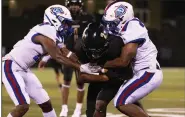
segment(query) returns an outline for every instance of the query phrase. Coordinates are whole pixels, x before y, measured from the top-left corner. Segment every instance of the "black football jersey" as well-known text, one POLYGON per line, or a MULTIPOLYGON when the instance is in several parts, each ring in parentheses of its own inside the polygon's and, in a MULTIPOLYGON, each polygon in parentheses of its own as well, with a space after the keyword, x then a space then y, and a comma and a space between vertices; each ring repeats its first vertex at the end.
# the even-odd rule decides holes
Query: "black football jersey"
MULTIPOLYGON (((109 41, 109 46, 106 52, 97 62, 97 64, 101 66, 102 65, 107 61, 112 60, 120 56, 122 48, 124 45, 124 44, 121 38, 119 37, 115 37, 117 36, 110 35, 109 39, 110 38, 112 38, 110 42, 109 41)), ((126 80, 131 78, 132 76, 132 70, 130 66, 122 68, 112 68, 108 70, 110 70, 116 75, 114 76, 118 76, 120 78, 117 80, 123 79, 121 80, 126 80)), ((79 59, 79 60, 82 64, 90 62, 91 60, 87 57, 86 52, 83 51, 81 44, 82 42, 79 40, 78 40, 75 46, 75 52, 79 59)), ((107 76, 109 77, 113 76, 111 75, 113 74, 106 74, 111 76, 107 76)))

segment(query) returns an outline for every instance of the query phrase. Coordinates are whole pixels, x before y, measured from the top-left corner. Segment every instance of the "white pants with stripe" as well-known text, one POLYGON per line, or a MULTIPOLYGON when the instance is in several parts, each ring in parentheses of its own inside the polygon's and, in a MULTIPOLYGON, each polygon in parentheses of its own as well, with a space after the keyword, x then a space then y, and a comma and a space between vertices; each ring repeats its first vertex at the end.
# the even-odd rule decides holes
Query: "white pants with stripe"
POLYGON ((127 83, 122 85, 116 95, 114 99, 114 106, 116 107, 120 105, 130 104, 135 102, 141 99, 147 95, 160 86, 161 82, 162 82, 163 76, 162 70, 157 70, 159 69, 154 70, 150 70, 151 69, 147 70, 143 70, 138 72, 134 75, 132 79, 130 79, 127 83))
POLYGON ((47 93, 43 88, 42 85, 36 76, 29 70, 24 71, 26 70, 21 69, 21 67, 11 60, 4 60, 2 64, 2 80, 7 91, 9 95, 13 101, 15 105, 30 104, 30 98, 34 100, 36 103, 37 104, 41 104, 49 100, 49 97, 47 93))

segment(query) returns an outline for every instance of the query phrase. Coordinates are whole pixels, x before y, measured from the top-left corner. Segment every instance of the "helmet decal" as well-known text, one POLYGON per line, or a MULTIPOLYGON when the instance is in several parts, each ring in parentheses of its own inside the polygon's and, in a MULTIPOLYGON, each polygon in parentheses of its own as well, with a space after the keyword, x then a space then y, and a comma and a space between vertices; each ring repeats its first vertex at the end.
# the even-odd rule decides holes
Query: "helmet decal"
POLYGON ((64 12, 62 8, 60 7, 51 7, 50 10, 51 8, 51 13, 55 15, 58 14, 63 14, 64 12))
POLYGON ((107 39, 108 37, 108 35, 102 32, 101 31, 100 36, 104 38, 102 39, 107 39))
POLYGON ((115 12, 115 16, 116 18, 120 18, 122 16, 126 13, 127 7, 123 5, 122 5, 118 6, 118 8, 113 12, 115 12))

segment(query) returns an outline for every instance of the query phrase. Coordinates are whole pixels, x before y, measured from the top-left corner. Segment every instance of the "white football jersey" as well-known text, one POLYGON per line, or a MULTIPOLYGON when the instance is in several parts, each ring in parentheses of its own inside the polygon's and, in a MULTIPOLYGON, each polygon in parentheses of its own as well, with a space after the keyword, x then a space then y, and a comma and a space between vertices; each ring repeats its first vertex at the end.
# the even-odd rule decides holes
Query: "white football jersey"
POLYGON ((120 32, 119 35, 123 40, 124 44, 131 43, 139 43, 139 47, 138 47, 136 55, 132 62, 133 71, 136 72, 142 69, 147 67, 152 68, 156 68, 156 64, 158 64, 157 60, 156 59, 158 51, 153 43, 150 39, 148 33, 148 31, 144 25, 138 18, 133 18, 135 19, 130 20, 123 25, 119 26, 121 30, 118 32, 120 32))
POLYGON ((46 54, 47 54, 42 45, 34 43, 32 40, 35 36, 39 35, 43 35, 50 38, 51 39, 55 42, 57 46, 62 47, 63 45, 64 39, 60 37, 59 36, 55 28, 47 23, 43 23, 43 24, 36 25, 36 26, 32 28, 26 36, 21 40, 16 43, 13 48, 3 59, 13 59, 20 67, 24 69, 28 69, 30 67, 34 64, 35 64, 38 59, 42 56, 46 54))

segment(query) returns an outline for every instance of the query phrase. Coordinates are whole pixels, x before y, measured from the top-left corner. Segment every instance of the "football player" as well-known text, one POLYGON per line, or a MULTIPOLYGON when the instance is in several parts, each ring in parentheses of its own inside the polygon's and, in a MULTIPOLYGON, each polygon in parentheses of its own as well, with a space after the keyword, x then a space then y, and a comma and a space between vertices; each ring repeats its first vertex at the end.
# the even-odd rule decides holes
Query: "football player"
MULTIPOLYGON (((73 29, 74 27, 74 32, 72 36, 66 40, 66 46, 69 50, 74 51, 74 46, 76 42, 76 40, 81 40, 83 31, 89 23, 93 21, 94 20, 93 16, 92 16, 84 11, 83 9, 84 5, 83 0, 66 0, 66 5, 69 10, 70 10, 72 17, 74 21, 72 25, 73 29)), ((66 78, 64 78, 64 85, 67 87, 63 87, 63 103, 61 112, 60 116, 64 116, 65 114, 67 117, 67 111, 65 111, 69 109, 67 107, 68 99, 67 101, 69 94, 69 88, 71 83, 72 75, 72 68, 64 66, 64 76, 66 76, 66 78), (70 71, 68 72, 66 74, 66 71, 70 71)), ((76 80, 77 88, 77 95, 76 106, 74 111, 72 117, 80 117, 81 115, 81 111, 82 107, 83 99, 85 92, 85 90, 84 83, 81 83, 76 80)), ((76 78, 78 77, 78 73, 79 72, 75 71, 76 78)))
POLYGON ((8 117, 21 117, 28 111, 30 102, 30 98, 34 100, 39 106, 42 110, 44 117, 56 117, 56 114, 53 108, 49 97, 47 93, 43 88, 40 82, 36 76, 30 71, 30 67, 43 55, 48 54, 54 59, 63 64, 68 65, 79 70, 81 69, 83 72, 83 67, 80 67, 80 64, 76 63, 75 60, 71 59, 74 54, 66 50, 65 48, 63 52, 63 43, 65 38, 72 33, 71 22, 72 24, 72 18, 69 10, 65 7, 61 5, 52 5, 45 10, 44 17, 44 22, 33 27, 27 35, 21 40, 16 43, 13 48, 8 54, 3 57, 2 68, 2 80, 6 89, 8 93, 15 105, 15 107, 8 115, 8 117))
MULTIPOLYGON (((73 22, 72 26, 74 29, 74 34, 72 34, 69 38, 65 39, 65 42, 66 48, 70 50, 70 51, 74 51, 74 47, 76 40, 81 39, 83 31, 90 22, 94 21, 94 17, 84 11, 83 8, 83 1, 81 0, 66 0, 65 3, 66 3, 65 5, 70 11, 74 22, 73 22)), ((73 70, 72 68, 68 66, 62 65, 54 60, 52 58, 51 63, 53 64, 51 64, 54 69, 56 76, 57 83, 58 83, 61 90, 62 98, 62 108, 60 114, 61 117, 67 117, 68 113, 68 99, 72 77, 73 70), (60 79, 60 71, 62 71, 63 75, 63 84, 61 84, 60 79)), ((78 81, 76 82, 77 86, 77 100, 76 107, 72 116, 73 117, 79 117, 81 116, 81 112, 84 94, 85 94, 85 90, 84 83, 79 83, 78 81)), ((45 59, 47 60, 47 56, 45 56, 39 63, 39 67, 42 66, 44 67, 44 64, 46 64, 45 59)), ((78 77, 78 74, 76 70, 75 72, 75 76, 78 77)))
MULTIPOLYGON (((132 77, 132 72, 131 68, 127 67, 123 68, 111 68, 106 74, 102 74, 98 76, 81 73, 81 77, 78 78, 84 82, 90 82, 88 89, 87 98, 87 108, 86 113, 87 117, 93 117, 93 113, 95 117, 105 117, 106 115, 106 110, 107 106, 109 103, 114 97, 119 89, 120 86, 128 79, 132 77)), ((89 66, 96 69, 96 70, 100 67, 96 67, 96 65, 103 65, 106 61, 111 60, 120 56, 122 46, 124 45, 122 40, 120 37, 108 35, 106 32, 103 32, 103 27, 95 23, 92 23, 88 25, 89 26, 85 29, 82 40, 77 41, 76 45, 75 46, 76 54, 78 57, 81 63, 85 64, 90 62, 92 66, 89 66)), ((141 104, 137 102, 136 102, 133 104, 141 104)))
POLYGON ((104 68, 121 67, 127 67, 131 63, 134 75, 127 83, 121 86, 114 100, 114 104, 117 109, 121 112, 125 114, 130 117, 148 117, 148 115, 137 106, 132 103, 141 99, 159 87, 161 83, 163 78, 163 74, 159 64, 156 58, 158 52, 155 46, 152 42, 149 37, 148 32, 145 26, 138 18, 134 17, 134 13, 132 5, 126 2, 119 1, 115 1, 106 6, 105 11, 104 10, 103 20, 106 28, 109 33, 118 36, 122 38, 124 45, 122 49, 121 56, 113 60, 108 61, 104 64, 104 68))

